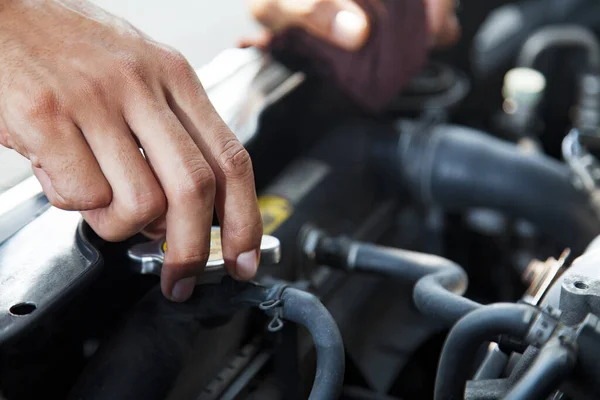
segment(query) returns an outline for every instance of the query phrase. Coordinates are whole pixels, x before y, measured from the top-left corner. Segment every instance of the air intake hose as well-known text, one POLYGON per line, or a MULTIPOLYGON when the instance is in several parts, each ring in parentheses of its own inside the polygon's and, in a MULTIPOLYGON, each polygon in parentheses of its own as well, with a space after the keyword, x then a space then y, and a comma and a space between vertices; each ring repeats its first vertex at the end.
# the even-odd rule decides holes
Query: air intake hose
POLYGON ((427 131, 411 130, 402 133, 399 146, 401 173, 410 190, 425 203, 438 205, 449 211, 461 211, 473 208, 492 208, 517 218, 528 220, 559 244, 570 247, 577 252, 582 251, 589 242, 600 233, 600 222, 591 209, 588 196, 574 186, 570 172, 567 166, 543 154, 524 153, 515 145, 466 127, 447 125, 437 125, 427 131))

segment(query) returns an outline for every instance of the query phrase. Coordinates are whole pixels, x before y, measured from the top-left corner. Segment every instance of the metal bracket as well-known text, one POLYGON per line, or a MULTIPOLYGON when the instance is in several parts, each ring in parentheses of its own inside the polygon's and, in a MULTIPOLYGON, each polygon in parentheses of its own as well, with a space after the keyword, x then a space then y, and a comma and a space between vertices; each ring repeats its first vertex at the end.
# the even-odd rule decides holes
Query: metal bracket
POLYGON ((541 312, 538 315, 532 324, 526 337, 526 342, 536 347, 540 347, 546 343, 552 336, 559 325, 560 317, 560 310, 554 308, 549 306, 541 312))

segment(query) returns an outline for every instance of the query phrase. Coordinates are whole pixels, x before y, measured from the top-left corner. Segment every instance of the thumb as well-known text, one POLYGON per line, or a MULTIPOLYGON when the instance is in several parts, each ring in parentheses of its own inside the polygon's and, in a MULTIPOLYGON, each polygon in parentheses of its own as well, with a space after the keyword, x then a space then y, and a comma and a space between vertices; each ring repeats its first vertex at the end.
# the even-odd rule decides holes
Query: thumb
POLYGON ((355 51, 363 47, 368 38, 370 29, 367 15, 354 1, 348 0, 252 0, 250 4, 251 11, 257 20, 275 33, 293 27, 298 27, 318 38, 322 39, 346 50, 355 51))

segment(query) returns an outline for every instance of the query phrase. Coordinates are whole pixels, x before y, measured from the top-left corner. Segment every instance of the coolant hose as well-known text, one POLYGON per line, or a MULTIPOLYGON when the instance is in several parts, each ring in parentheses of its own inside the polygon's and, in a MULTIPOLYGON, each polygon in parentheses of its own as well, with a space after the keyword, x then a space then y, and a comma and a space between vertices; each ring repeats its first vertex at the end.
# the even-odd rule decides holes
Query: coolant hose
POLYGON ((559 384, 565 379, 575 366, 576 360, 575 352, 569 347, 561 343, 559 339, 555 338, 547 343, 541 350, 532 365, 523 376, 509 392, 503 400, 542 400, 546 399, 557 389, 559 384))
POLYGON ((461 296, 466 290, 467 279, 464 271, 451 268, 440 270, 435 273, 425 276, 417 282, 413 290, 413 299, 417 308, 423 314, 432 318, 437 322, 446 326, 450 326, 462 317, 481 306, 479 303, 461 296))
POLYGON ((335 399, 339 398, 342 392, 345 367, 345 352, 340 331, 331 315, 321 302, 313 295, 303 291, 292 288, 288 288, 280 295, 283 302, 283 318, 303 326, 308 330, 312 337, 316 350, 317 361, 316 374, 309 400, 316 400, 335 399))
POLYGON ((466 382, 469 378, 474 360, 481 344, 486 341, 492 340, 499 335, 508 335, 520 338, 525 337, 538 312, 532 307, 528 305, 510 304, 499 303, 482 307, 466 315, 450 330, 443 348, 437 372, 434 395, 434 400, 462 400, 464 396, 464 390, 466 382))
POLYGON ((466 127, 446 125, 436 125, 424 131, 415 129, 404 131, 400 138, 399 153, 401 161, 402 176, 414 194, 427 203, 438 205, 450 211, 462 211, 474 208, 492 208, 514 217, 528 220, 561 245, 570 247, 576 252, 583 250, 591 240, 600 233, 600 222, 591 209, 588 196, 573 185, 571 173, 567 166, 543 154, 522 152, 516 145, 466 127))
POLYGON ((203 321, 230 316, 241 309, 255 306, 262 310, 276 322, 273 326, 281 326, 281 318, 305 326, 311 334, 317 350, 317 371, 310 400, 337 398, 341 393, 344 374, 344 347, 339 330, 332 316, 314 295, 287 286, 283 282, 266 287, 252 283, 241 283, 227 277, 219 284, 200 284, 189 301, 179 304, 166 300, 158 287, 150 291, 128 317, 123 326, 92 360, 70 395, 70 399, 103 400, 113 400, 162 399, 166 398, 193 347, 203 321))
POLYGON ((455 263, 439 256, 380 246, 351 240, 344 237, 326 237, 322 233, 314 252, 317 262, 336 268, 380 274, 405 281, 416 281, 413 291, 413 297, 416 307, 421 313, 446 326, 451 326, 465 315, 481 306, 477 303, 462 296, 467 289, 468 281, 467 275, 461 267, 455 263))

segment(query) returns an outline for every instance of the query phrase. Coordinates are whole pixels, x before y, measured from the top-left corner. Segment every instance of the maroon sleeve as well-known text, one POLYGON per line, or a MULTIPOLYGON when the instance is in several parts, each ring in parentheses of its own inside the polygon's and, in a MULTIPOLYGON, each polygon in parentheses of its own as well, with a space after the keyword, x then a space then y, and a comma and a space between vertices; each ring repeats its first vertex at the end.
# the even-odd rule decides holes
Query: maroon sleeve
POLYGON ((367 44, 358 52, 348 52, 313 37, 298 29, 290 30, 274 38, 271 46, 274 53, 285 51, 306 59, 312 69, 324 79, 331 79, 354 101, 362 107, 372 112, 383 111, 408 82, 425 64, 428 50, 428 37, 424 4, 423 0, 355 0, 365 11, 371 20, 371 33, 367 44))

